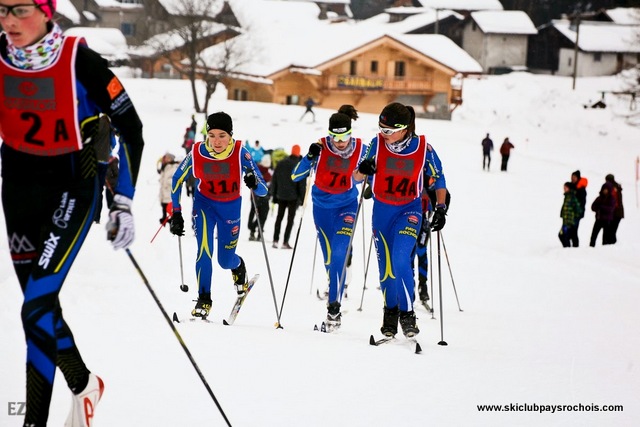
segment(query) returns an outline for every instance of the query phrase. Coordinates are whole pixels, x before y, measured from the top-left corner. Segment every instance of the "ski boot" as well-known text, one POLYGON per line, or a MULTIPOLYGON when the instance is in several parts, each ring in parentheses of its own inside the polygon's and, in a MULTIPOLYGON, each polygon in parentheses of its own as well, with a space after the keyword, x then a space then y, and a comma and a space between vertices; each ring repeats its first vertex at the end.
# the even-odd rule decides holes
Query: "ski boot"
POLYGON ((236 289, 238 297, 240 297, 244 295, 248 286, 247 282, 245 265, 243 260, 240 256, 240 265, 234 269, 232 269, 232 275, 236 289))
POLYGON ((195 308, 192 310, 191 315, 197 317, 206 318, 209 314, 212 304, 211 296, 210 293, 203 293, 198 296, 195 308))
POLYGON ((341 305, 338 301, 334 301, 327 305, 328 310, 327 319, 326 323, 328 328, 328 332, 332 332, 334 330, 338 329, 341 325, 341 316, 340 309, 341 305))
POLYGON ((383 325, 380 330, 384 336, 388 337, 393 337, 397 332, 398 321, 399 311, 397 306, 393 308, 384 307, 383 325))
POLYGON ((430 299, 428 292, 428 287, 426 281, 420 281, 418 286, 418 290, 419 298, 422 303, 427 303, 430 299))
POLYGON ((399 312, 399 321, 404 334, 408 339, 416 335, 420 332, 416 324, 416 316, 413 310, 408 312, 402 311, 399 312))
POLYGON ((87 385, 82 391, 77 394, 73 394, 72 399, 72 407, 64 426, 67 427, 89 427, 93 425, 93 420, 95 409, 104 391, 104 384, 101 378, 90 372, 87 385))

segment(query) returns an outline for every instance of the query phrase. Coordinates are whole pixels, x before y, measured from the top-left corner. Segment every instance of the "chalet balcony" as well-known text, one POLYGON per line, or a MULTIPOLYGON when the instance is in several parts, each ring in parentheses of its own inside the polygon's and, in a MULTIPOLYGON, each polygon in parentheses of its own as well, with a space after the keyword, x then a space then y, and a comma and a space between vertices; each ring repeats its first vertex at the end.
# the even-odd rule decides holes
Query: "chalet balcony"
POLYGON ((324 83, 320 89, 324 91, 361 91, 365 90, 403 93, 404 94, 427 94, 433 92, 433 79, 430 77, 395 77, 348 75, 330 75, 323 79, 324 83))

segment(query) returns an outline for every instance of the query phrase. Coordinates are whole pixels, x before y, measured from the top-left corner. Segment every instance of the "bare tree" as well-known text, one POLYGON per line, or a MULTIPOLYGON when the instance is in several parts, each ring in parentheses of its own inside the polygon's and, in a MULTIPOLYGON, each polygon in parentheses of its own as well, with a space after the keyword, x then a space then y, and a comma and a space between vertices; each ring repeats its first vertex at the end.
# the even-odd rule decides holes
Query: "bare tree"
POLYGON ((172 15, 169 20, 174 28, 169 32, 150 39, 147 44, 168 61, 173 70, 190 81, 195 112, 202 112, 196 89, 196 81, 201 78, 205 83, 207 89, 204 102, 205 108, 219 80, 210 70, 222 68, 225 73, 231 71, 230 65, 235 63, 231 57, 222 57, 205 59, 201 53, 210 46, 219 44, 239 35, 242 30, 232 25, 216 22, 225 4, 223 0, 177 0, 174 4, 175 10, 169 11, 172 15), (210 65, 215 63, 215 68, 210 65))

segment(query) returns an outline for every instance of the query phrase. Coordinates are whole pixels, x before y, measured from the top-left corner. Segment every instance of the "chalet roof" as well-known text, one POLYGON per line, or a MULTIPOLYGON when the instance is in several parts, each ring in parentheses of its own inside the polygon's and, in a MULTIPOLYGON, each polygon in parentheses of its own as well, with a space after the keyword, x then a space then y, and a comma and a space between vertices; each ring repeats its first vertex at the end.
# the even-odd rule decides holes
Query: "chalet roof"
MULTIPOLYGON (((640 44, 638 40, 640 36, 640 25, 618 25, 614 23, 589 21, 581 21, 579 31, 578 48, 583 51, 588 52, 633 53, 640 53, 640 44)), ((576 38, 576 32, 570 21, 564 20, 553 20, 552 25, 573 44, 575 44, 576 38)))
POLYGON ((384 32, 401 33, 408 33, 412 31, 435 23, 436 19, 441 21, 452 16, 459 20, 465 19, 461 14, 448 10, 440 11, 436 12, 434 9, 419 8, 420 13, 410 15, 401 21, 395 22, 389 22, 390 18, 390 14, 385 12, 358 22, 358 28, 366 29, 366 31, 376 30, 375 27, 384 26, 384 32))
POLYGON ((624 25, 636 25, 640 24, 640 8, 615 8, 613 9, 609 9, 605 11, 606 14, 614 23, 624 25))
POLYGON ((477 24, 483 33, 488 34, 511 34, 528 35, 537 34, 537 30, 528 15, 522 11, 479 11, 471 13, 471 17, 477 24))
POLYGON ((434 34, 397 34, 392 37, 421 53, 460 73, 482 73, 483 69, 479 63, 465 51, 455 44, 452 40, 445 36, 434 34))
POLYGON ((126 9, 137 9, 142 8, 145 6, 140 3, 129 3, 119 2, 115 0, 94 0, 97 5, 101 8, 126 9))
POLYGON ((124 60, 129 58, 126 52, 128 47, 125 36, 119 29, 111 28, 77 27, 73 27, 65 30, 64 35, 77 36, 84 37, 89 47, 108 60, 124 60))
POLYGON ((503 7, 499 0, 419 0, 423 7, 427 7, 440 9, 459 10, 473 11, 486 10, 503 10, 503 7))

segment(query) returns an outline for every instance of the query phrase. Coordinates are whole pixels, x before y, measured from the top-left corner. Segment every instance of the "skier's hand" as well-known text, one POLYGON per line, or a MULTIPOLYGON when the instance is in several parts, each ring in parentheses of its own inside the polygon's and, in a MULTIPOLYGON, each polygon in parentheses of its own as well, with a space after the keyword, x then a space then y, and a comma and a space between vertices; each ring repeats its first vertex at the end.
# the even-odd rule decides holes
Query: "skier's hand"
POLYGON ((258 181, 253 171, 251 171, 246 174, 245 173, 244 179, 245 185, 252 190, 256 189, 258 186, 258 181))
POLYGON ((107 232, 107 239, 112 242, 114 249, 128 248, 134 240, 135 234, 134 222, 131 212, 131 208, 132 200, 125 196, 117 194, 114 198, 112 206, 109 215, 109 219, 106 226, 107 232))
POLYGON ((318 143, 312 143, 309 148, 308 155, 307 153, 307 157, 310 161, 318 157, 322 149, 322 146, 318 143))
POLYGON ((367 199, 371 199, 373 195, 371 185, 367 184, 364 189, 363 192, 363 198, 369 200, 367 199))
POLYGON ((185 234, 184 227, 184 222, 183 217, 181 211, 174 211, 174 212, 170 221, 170 232, 175 235, 179 236, 183 236, 185 234))
POLYGON ((439 231, 445 226, 446 220, 446 206, 442 205, 436 205, 435 211, 431 221, 431 229, 434 231, 439 231))
POLYGON ((376 173, 376 167, 375 160, 372 158, 368 158, 370 159, 365 159, 359 164, 358 168, 358 172, 359 172, 364 175, 372 175, 376 173))

